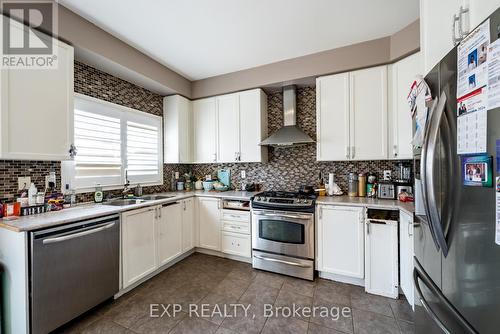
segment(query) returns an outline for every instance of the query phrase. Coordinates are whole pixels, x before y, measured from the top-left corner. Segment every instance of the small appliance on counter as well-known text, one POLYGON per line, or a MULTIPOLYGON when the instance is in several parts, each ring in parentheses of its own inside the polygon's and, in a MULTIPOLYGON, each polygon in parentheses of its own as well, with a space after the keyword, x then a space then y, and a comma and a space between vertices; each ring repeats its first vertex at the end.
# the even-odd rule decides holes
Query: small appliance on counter
POLYGON ((393 182, 387 181, 383 180, 385 181, 380 181, 379 185, 378 183, 377 197, 381 199, 395 199, 396 197, 395 186, 393 182))

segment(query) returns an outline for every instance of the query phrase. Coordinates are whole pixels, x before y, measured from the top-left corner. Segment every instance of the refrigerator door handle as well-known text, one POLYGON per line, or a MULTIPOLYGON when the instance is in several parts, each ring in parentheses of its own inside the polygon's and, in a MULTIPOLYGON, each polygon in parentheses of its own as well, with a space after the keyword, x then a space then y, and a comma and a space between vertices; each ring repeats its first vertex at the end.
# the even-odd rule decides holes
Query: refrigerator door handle
POLYGON ((445 334, 452 334, 450 332, 432 309, 424 297, 419 283, 422 282, 440 302, 453 317, 456 322, 464 329, 466 334, 479 334, 472 326, 444 296, 436 285, 423 269, 417 259, 413 258, 415 263, 413 274, 414 284, 419 300, 426 311, 432 319, 445 334))
MULTIPOLYGON (((428 224, 431 234, 432 238, 437 250, 439 250, 440 246, 435 235, 434 226, 431 219, 428 197, 427 178, 427 169, 426 169, 428 158, 429 136, 430 128, 432 124, 430 120, 426 123, 424 139, 422 147, 421 162, 420 167, 421 181, 421 191, 424 209, 426 218, 423 220, 429 223, 428 224)), ((431 119, 435 112, 435 110, 439 101, 437 97, 434 101, 430 110, 431 119)))
POLYGON ((442 213, 442 224, 440 225, 443 235, 444 240, 447 244, 447 238, 454 214, 453 210, 456 206, 456 200, 459 193, 459 189, 457 189, 456 184, 455 175, 458 175, 455 161, 456 153, 456 146, 455 144, 456 132, 450 120, 454 117, 456 117, 453 111, 446 107, 446 102, 445 105, 444 116, 442 119, 443 122, 441 128, 441 136, 445 149, 445 160, 448 179, 447 180, 444 202, 448 204, 448 207, 442 213))
POLYGON ((439 98, 438 104, 431 117, 431 125, 429 129, 428 139, 426 151, 425 168, 425 185, 427 192, 430 217, 429 218, 430 222, 433 226, 435 235, 444 256, 446 257, 448 253, 448 246, 444 236, 442 225, 442 220, 437 206, 436 189, 435 181, 436 177, 434 173, 434 163, 437 152, 437 143, 443 118, 446 105, 446 94, 443 92, 439 98))

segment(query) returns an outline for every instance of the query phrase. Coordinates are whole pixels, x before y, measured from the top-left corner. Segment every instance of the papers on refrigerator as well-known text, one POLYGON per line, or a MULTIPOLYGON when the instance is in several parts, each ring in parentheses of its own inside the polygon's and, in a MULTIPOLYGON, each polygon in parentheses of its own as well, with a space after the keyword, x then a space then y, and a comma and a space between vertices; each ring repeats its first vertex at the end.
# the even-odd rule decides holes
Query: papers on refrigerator
POLYGON ((490 41, 490 27, 489 20, 487 20, 467 36, 459 45, 457 51, 458 57, 457 64, 458 68, 457 79, 457 99, 479 88, 486 86, 488 81, 488 66, 487 62, 488 54, 488 48, 490 41))
POLYGON ((490 29, 489 20, 487 20, 467 36, 458 47, 457 51, 458 57, 457 62, 458 66, 457 83, 457 154, 465 154, 484 153, 487 149, 487 120, 488 98, 488 66, 490 35, 490 29))
POLYGON ((497 39, 495 42, 491 43, 488 49, 488 110, 500 107, 500 39, 497 39))

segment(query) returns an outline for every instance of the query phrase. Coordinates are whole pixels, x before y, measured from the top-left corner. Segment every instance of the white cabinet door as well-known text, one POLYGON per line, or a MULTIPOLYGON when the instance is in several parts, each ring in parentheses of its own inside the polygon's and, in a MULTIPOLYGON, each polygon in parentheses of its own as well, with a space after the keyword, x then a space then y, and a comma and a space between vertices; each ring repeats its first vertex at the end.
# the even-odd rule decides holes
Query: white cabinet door
POLYGON ((248 258, 251 257, 251 240, 250 235, 245 234, 228 232, 224 231, 222 234, 222 240, 221 251, 228 254, 235 255, 248 258))
POLYGON ((238 159, 240 150, 239 125, 240 127, 239 118, 239 95, 236 93, 216 97, 217 115, 218 154, 217 157, 218 162, 236 162, 238 159))
POLYGON ((157 207, 149 208, 126 212, 122 214, 121 228, 122 234, 122 254, 123 286, 125 288, 156 270, 157 266, 156 229, 156 225, 157 207))
MULTIPOLYGON (((73 47, 52 38, 53 45, 58 51, 58 67, 54 69, 0 69, 1 88, 0 109, 0 158, 5 159, 51 160, 68 160, 70 146, 73 142, 73 101, 74 91, 73 87, 74 59, 73 47)), ((12 29, 16 29, 18 25, 14 24, 12 29)), ((52 39, 46 35, 43 38, 52 39)), ((18 28, 22 30, 20 23, 18 28)))
POLYGON ((368 160, 387 159, 387 116, 388 112, 387 99, 387 66, 381 66, 350 72, 350 155, 352 160, 368 160))
POLYGON ((468 0, 469 4, 470 12, 470 28, 473 29, 476 27, 484 20, 488 17, 496 10, 500 7, 500 0, 468 0))
POLYGON ((219 199, 199 197, 198 200, 198 210, 197 210, 199 233, 199 247, 214 250, 220 251, 221 247, 221 238, 220 215, 220 203, 219 199))
POLYGON ((318 208, 318 227, 317 231, 318 253, 318 270, 324 272, 362 279, 364 278, 364 208, 352 207, 320 205, 318 208))
POLYGON ((349 153, 349 73, 344 73, 340 74, 321 77, 316 80, 316 88, 317 142, 317 161, 342 160, 348 160, 350 156, 349 153))
POLYGON ((164 113, 163 117, 164 123, 164 163, 188 163, 192 162, 191 150, 192 122, 192 102, 189 100, 179 95, 164 97, 164 113))
MULTIPOLYGON (((453 16, 458 13, 460 6, 464 4, 462 0, 420 0, 420 36, 421 50, 423 55, 424 71, 424 75, 428 73, 454 46, 452 38, 452 26, 453 16)), ((484 0, 477 0, 483 4, 484 0)))
POLYGON ((240 157, 239 162, 267 162, 267 147, 258 144, 267 137, 267 129, 268 125, 267 116, 267 96, 260 88, 239 93, 240 141, 240 157))
POLYGON ((217 130, 216 107, 215 98, 209 98, 205 99, 197 100, 193 102, 193 125, 194 139, 193 143, 194 149, 194 162, 199 163, 211 163, 217 161, 217 149, 216 136, 217 130))
POLYGON ((400 216, 399 243, 400 241, 400 282, 401 288, 411 306, 413 307, 414 301, 413 267, 414 269, 413 258, 414 254, 413 235, 413 217, 401 211, 400 216))
POLYGON ((413 155, 412 148, 412 120, 410 108, 407 102, 407 98, 411 85, 415 80, 417 75, 423 75, 423 70, 421 54, 417 53, 389 66, 389 127, 388 150, 390 159, 412 159, 413 155))
POLYGON ((365 271, 366 275, 365 284, 365 291, 370 293, 392 298, 398 298, 398 232, 397 221, 388 223, 374 223, 367 220, 366 226, 365 255, 365 271))
POLYGON ((182 207, 180 202, 170 203, 160 207, 159 212, 157 232, 158 256, 159 267, 169 262, 182 253, 182 207))
POLYGON ((190 250, 194 248, 194 229, 195 207, 193 197, 182 201, 182 251, 183 253, 190 250))

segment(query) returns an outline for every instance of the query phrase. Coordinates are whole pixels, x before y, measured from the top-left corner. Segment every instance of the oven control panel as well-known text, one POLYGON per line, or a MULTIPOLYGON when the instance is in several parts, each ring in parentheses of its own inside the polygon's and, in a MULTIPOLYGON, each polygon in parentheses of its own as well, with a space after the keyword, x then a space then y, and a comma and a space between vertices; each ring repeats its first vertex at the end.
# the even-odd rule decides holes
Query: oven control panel
POLYGON ((273 197, 257 196, 253 199, 254 203, 262 203, 279 206, 286 206, 295 207, 299 206, 301 207, 308 206, 312 206, 313 204, 313 200, 304 198, 281 198, 273 197))

